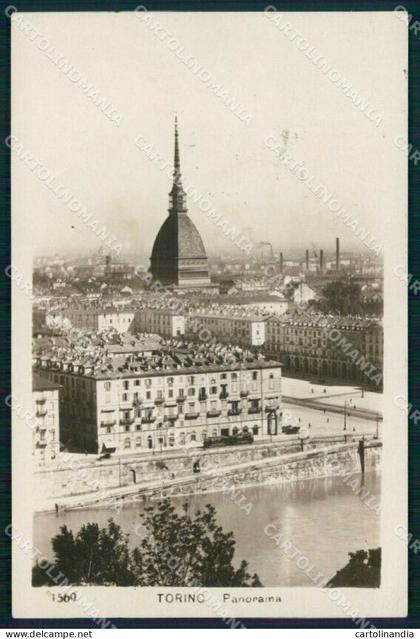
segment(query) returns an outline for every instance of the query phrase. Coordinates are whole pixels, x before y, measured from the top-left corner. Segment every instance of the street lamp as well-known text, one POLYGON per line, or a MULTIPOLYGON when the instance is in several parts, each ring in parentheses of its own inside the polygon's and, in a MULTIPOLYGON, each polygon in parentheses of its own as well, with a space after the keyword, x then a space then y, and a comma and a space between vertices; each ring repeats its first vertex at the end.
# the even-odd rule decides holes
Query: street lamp
POLYGON ((379 415, 377 412, 376 417, 376 432, 375 439, 378 439, 379 435, 379 415))
POLYGON ((344 426, 343 430, 346 431, 347 429, 347 419, 346 421, 347 415, 347 400, 345 400, 344 403, 344 426))

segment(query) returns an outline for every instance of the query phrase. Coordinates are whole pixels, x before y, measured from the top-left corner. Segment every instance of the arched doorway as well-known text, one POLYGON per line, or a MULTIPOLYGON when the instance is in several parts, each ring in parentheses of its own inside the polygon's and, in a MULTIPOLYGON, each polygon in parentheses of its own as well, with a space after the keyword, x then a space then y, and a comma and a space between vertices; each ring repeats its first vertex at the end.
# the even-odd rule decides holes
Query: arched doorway
POLYGON ((135 484, 136 484, 136 471, 134 469, 130 468, 129 470, 131 475, 132 483, 135 484))

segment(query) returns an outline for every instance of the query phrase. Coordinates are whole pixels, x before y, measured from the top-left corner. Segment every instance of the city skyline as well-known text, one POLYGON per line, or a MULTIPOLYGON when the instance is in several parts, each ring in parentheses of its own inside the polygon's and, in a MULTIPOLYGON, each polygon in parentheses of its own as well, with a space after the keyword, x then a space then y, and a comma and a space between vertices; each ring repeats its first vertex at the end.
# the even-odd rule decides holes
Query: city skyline
MULTIPOLYGON (((103 115, 49 58, 18 30, 19 49, 15 58, 16 69, 21 68, 16 88, 34 101, 29 119, 22 102, 16 111, 15 126, 24 145, 117 239, 124 251, 150 257, 153 238, 166 216, 170 180, 167 169, 161 170, 136 142, 139 138, 165 159, 172 160, 172 117, 178 112, 184 180, 210 201, 212 207, 252 242, 265 241, 268 228, 280 223, 280 238, 270 238, 275 246, 286 250, 311 241, 321 246, 325 235, 340 236, 350 250, 366 251, 362 242, 314 196, 267 145, 266 140, 274 140, 309 170, 380 244, 382 240, 381 218, 398 209, 391 180, 383 175, 399 171, 406 158, 391 141, 400 129, 400 116, 389 107, 399 98, 402 80, 397 73, 397 62, 390 59, 386 70, 392 82, 377 74, 371 58, 385 32, 394 32, 395 26, 387 17, 376 14, 373 33, 369 20, 352 33, 351 52, 357 58, 348 73, 354 85, 366 96, 374 95, 378 112, 388 107, 388 117, 380 128, 368 119, 262 14, 257 21, 245 13, 239 26, 220 14, 208 15, 223 42, 225 57, 232 56, 232 67, 226 67, 224 56, 210 56, 200 37, 200 14, 162 14, 162 20, 189 52, 244 106, 245 121, 236 115, 134 14, 88 16, 84 29, 73 42, 71 35, 80 22, 72 15, 65 24, 69 36, 63 41, 59 22, 52 15, 33 15, 33 20, 52 44, 59 40, 62 54, 77 70, 83 71, 100 94, 106 96, 121 116, 118 126, 103 115), (236 61, 247 53, 250 25, 261 43, 263 59, 282 59, 281 71, 260 64, 260 59, 247 56, 247 84, 238 84, 236 61), (114 33, 112 52, 108 50, 100 31, 86 27, 97 22, 114 33), (47 106, 37 98, 42 92, 50 96, 47 106), (86 54, 91 46, 98 52, 93 57, 86 54), (103 61, 109 66, 106 76, 102 71, 103 61), (49 127, 40 126, 47 116, 49 127)), ((37 251, 63 250, 70 242, 85 250, 93 250, 99 245, 95 234, 19 160, 14 160, 18 183, 27 185, 15 195, 31 229, 37 251)), ((331 31, 327 40, 319 29, 322 16, 293 14, 293 20, 339 69, 346 71, 350 44, 331 31)), ((190 215, 202 236, 209 255, 237 250, 216 224, 187 197, 190 215)), ((343 18, 337 13, 333 19, 338 28, 343 18)))

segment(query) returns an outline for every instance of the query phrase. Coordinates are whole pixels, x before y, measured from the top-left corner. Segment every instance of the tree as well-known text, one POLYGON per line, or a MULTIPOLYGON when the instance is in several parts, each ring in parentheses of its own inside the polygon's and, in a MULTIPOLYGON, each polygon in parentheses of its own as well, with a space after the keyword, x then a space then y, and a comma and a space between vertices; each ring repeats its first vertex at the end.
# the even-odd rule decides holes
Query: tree
POLYGON ((56 574, 61 573, 72 584, 84 584, 130 586, 177 586, 230 587, 262 586, 258 576, 249 574, 247 561, 242 561, 237 569, 232 563, 235 550, 235 542, 232 531, 227 533, 217 524, 215 508, 207 504, 203 511, 197 510, 192 516, 188 512, 188 504, 183 504, 183 512, 179 514, 168 499, 144 509, 141 526, 136 526, 136 532, 143 530, 139 546, 129 550, 129 536, 122 533, 121 528, 110 519, 106 528, 100 529, 97 524, 90 523, 82 526, 76 536, 65 526, 60 527, 61 532, 51 540, 56 560, 48 570, 49 576, 37 565, 33 571, 33 585, 52 585, 56 574))
POLYGON ((361 550, 349 553, 350 559, 347 565, 338 571, 334 577, 327 583, 327 587, 351 587, 376 588, 380 587, 381 555, 381 548, 375 548, 377 549, 361 550))
POLYGON ((61 532, 51 540, 56 560, 48 570, 49 575, 45 574, 44 584, 38 582, 42 581, 42 569, 37 565, 33 572, 33 585, 53 584, 55 576, 60 574, 72 584, 84 584, 130 586, 134 585, 134 578, 130 566, 130 553, 128 545, 128 535, 123 534, 121 528, 110 519, 106 528, 101 528, 95 523, 84 524, 75 537, 66 525, 61 527, 61 532))
POLYGON ((184 503, 182 515, 177 513, 175 508, 168 499, 155 506, 147 507, 142 517, 142 524, 146 533, 139 546, 133 553, 134 569, 140 585, 183 586, 198 584, 210 587, 243 586, 261 586, 258 576, 248 574, 246 561, 241 562, 239 568, 235 569, 232 563, 235 550, 235 541, 232 532, 226 533, 217 525, 214 506, 207 505, 203 511, 198 510, 193 517, 188 514, 188 505, 184 503))
POLYGON ((359 313, 362 309, 361 289, 360 285, 350 279, 343 279, 328 283, 324 288, 322 292, 323 299, 319 303, 320 310, 327 312, 339 313, 343 315, 354 314, 359 313))

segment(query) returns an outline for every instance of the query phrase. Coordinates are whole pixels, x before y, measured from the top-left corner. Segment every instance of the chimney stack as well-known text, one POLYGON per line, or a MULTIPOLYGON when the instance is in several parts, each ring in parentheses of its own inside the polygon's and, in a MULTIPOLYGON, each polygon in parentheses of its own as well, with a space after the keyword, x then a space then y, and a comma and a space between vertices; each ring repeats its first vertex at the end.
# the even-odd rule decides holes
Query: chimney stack
POLYGON ((320 265, 319 263, 320 269, 321 274, 324 270, 324 253, 323 249, 320 249, 320 265))
POLYGON ((340 242, 339 238, 336 238, 336 270, 337 272, 340 268, 340 242))
POLYGON ((279 260, 280 264, 280 273, 283 273, 283 254, 284 253, 280 252, 280 256, 279 260))
POLYGON ((308 272, 309 268, 309 250, 306 250, 305 256, 306 262, 306 269, 308 272))

